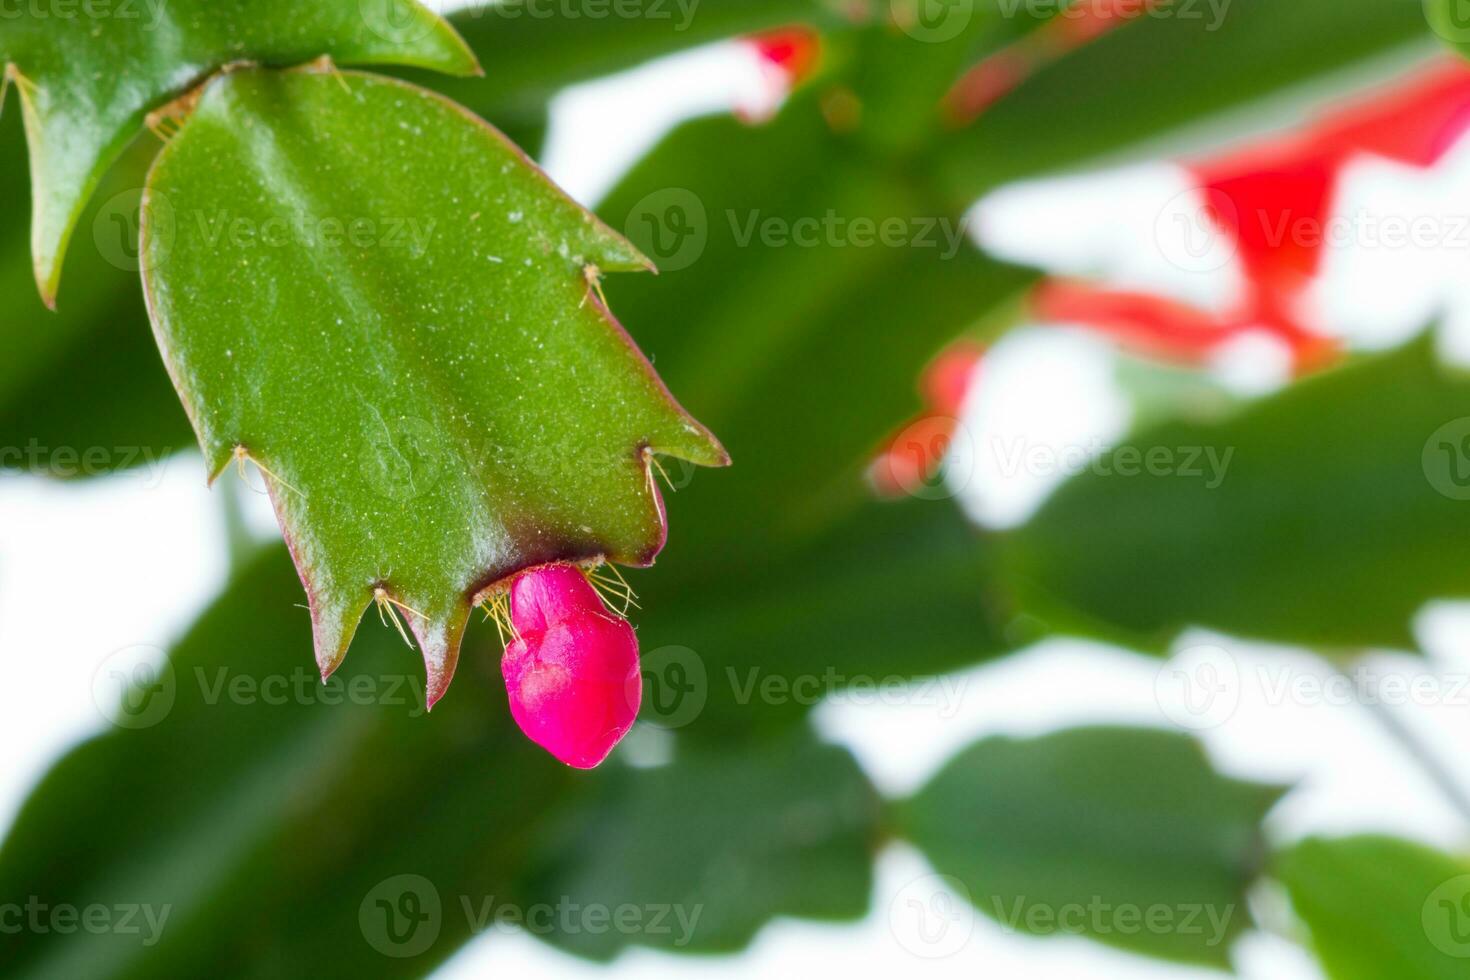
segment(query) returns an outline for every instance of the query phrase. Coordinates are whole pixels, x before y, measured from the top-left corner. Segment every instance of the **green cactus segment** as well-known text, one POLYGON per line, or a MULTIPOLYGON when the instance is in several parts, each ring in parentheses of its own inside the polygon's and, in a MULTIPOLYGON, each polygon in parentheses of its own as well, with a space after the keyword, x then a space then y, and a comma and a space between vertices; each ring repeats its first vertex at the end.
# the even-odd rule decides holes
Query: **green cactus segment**
POLYGON ((238 462, 268 486, 310 599, 319 665, 325 675, 339 664, 362 614, 375 597, 391 600, 417 636, 428 667, 431 700, 447 688, 472 600, 482 588, 534 563, 599 556, 630 565, 650 564, 665 540, 662 505, 651 472, 655 452, 710 466, 728 462, 717 440, 679 406, 602 303, 597 272, 645 269, 639 252, 559 191, 504 137, 450 101, 401 81, 322 68, 285 72, 251 69, 226 74, 211 84, 151 171, 143 213, 143 277, 157 338, 214 476, 238 462))

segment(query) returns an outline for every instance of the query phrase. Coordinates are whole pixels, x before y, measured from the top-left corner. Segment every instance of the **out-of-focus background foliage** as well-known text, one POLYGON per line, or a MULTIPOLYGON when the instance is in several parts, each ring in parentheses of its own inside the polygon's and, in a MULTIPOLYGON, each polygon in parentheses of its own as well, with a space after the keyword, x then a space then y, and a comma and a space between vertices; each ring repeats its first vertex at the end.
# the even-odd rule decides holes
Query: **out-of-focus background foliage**
POLYGON ((17 111, 0 116, 6 197, 0 419, 0 616, 7 787, 18 801, 0 856, 0 972, 17 977, 557 975, 623 969, 628 975, 910 969, 940 975, 1456 978, 1470 971, 1467 769, 1470 563, 1470 295, 1470 73, 1450 48, 1470 37, 1457 5, 1401 0, 518 0, 453 15, 489 75, 468 81, 413 75, 495 122, 664 270, 607 281, 609 304, 689 408, 721 436, 737 463, 728 472, 671 473, 670 543, 654 569, 632 575, 646 682, 643 721, 608 763, 592 774, 563 769, 517 734, 507 714, 493 628, 471 631, 456 684, 432 716, 423 716, 421 667, 392 630, 368 622, 338 678, 315 682, 299 582, 248 484, 205 489, 192 437, 153 346, 129 242, 150 135, 114 168, 79 227, 59 314, 43 310, 29 279, 24 141, 17 111))

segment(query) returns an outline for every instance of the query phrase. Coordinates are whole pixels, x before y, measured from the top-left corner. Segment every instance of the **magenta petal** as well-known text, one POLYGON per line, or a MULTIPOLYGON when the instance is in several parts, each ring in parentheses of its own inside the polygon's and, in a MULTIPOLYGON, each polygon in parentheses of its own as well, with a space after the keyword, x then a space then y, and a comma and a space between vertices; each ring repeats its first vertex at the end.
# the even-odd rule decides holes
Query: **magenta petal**
POLYGON ((511 585, 511 618, 518 632, 523 635, 544 630, 550 625, 588 611, 602 612, 604 608, 595 590, 580 571, 571 564, 551 564, 534 568, 518 576, 511 585))
POLYGON ((502 664, 512 715, 524 733, 566 765, 590 769, 601 763, 632 726, 642 697, 636 636, 628 622, 607 612, 580 572, 568 565, 549 565, 526 572, 511 585, 511 619, 520 637, 508 645, 502 664))

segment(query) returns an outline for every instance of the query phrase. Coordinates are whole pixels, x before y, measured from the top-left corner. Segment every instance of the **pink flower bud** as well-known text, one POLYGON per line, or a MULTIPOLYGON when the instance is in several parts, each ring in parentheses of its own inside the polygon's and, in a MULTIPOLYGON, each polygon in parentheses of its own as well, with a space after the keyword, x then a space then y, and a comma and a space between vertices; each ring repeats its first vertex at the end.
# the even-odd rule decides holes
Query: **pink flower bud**
POLYGON ((633 725, 641 700, 641 684, 636 637, 627 621, 606 610, 594 588, 574 565, 551 563, 528 570, 513 580, 510 591, 510 620, 517 635, 507 646, 502 665, 512 715, 524 734, 568 766, 587 769, 599 765, 633 725))

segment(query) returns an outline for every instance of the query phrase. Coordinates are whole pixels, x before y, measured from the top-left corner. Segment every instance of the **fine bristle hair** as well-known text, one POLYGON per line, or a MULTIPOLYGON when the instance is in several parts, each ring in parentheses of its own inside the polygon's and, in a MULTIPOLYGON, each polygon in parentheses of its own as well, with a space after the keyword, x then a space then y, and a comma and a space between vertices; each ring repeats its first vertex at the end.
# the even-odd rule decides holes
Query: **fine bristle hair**
POLYGON ((509 593, 505 591, 498 591, 491 594, 480 603, 487 619, 494 621, 503 647, 507 647, 512 642, 519 640, 520 636, 510 617, 509 593))
POLYGON ((607 607, 626 618, 630 609, 641 608, 636 600, 636 593, 614 564, 607 562, 591 568, 583 568, 584 575, 607 607), (619 603, 621 608, 616 608, 619 603))
POLYGON ((415 615, 422 619, 426 618, 423 614, 388 595, 385 589, 379 587, 374 590, 374 601, 381 620, 386 627, 390 619, 404 641, 411 649, 414 645, 399 616, 397 610, 402 610, 407 614, 415 615))

